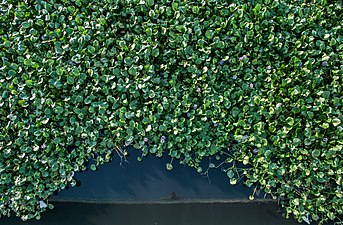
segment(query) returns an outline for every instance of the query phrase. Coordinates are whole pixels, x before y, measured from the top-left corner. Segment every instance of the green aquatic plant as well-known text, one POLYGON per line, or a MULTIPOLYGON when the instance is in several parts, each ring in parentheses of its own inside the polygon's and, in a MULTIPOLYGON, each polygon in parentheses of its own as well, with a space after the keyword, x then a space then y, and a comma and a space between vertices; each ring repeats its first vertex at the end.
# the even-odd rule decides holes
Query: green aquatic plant
MULTIPOLYGON (((279 199, 288 216, 292 214, 301 222, 339 220, 343 207, 342 188, 342 174, 343 118, 342 114, 343 60, 342 2, 324 0, 304 1, 275 0, 232 1, 216 0, 76 0, 16 1, 10 0, 0 2, 0 200, 0 213, 7 216, 13 212, 24 220, 40 217, 40 213, 53 206, 46 201, 55 192, 76 184, 74 173, 88 169, 96 170, 97 166, 111 160, 113 153, 125 159, 126 153, 125 146, 133 146, 142 151, 142 157, 151 154, 161 157, 166 152, 173 160, 165 166, 171 170, 175 161, 193 167, 200 173, 205 170, 200 165, 204 157, 217 156, 223 160, 221 165, 232 185, 242 179, 245 184, 279 199)), ((219 167, 212 163, 208 169, 219 167)))

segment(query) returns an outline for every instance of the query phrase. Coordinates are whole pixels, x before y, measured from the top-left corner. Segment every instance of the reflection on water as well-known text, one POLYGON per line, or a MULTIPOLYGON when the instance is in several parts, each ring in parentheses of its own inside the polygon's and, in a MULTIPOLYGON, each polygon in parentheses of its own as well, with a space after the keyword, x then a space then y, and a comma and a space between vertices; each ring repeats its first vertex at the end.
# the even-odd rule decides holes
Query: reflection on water
POLYGON ((296 221, 289 219, 284 219, 278 211, 278 206, 274 203, 239 203, 223 204, 219 203, 211 204, 197 204, 193 203, 185 204, 181 204, 177 203, 173 204, 96 204, 74 203, 56 203, 54 209, 44 213, 40 221, 31 220, 33 221, 22 222, 17 218, 0 218, 0 225, 231 225, 299 225, 296 221))

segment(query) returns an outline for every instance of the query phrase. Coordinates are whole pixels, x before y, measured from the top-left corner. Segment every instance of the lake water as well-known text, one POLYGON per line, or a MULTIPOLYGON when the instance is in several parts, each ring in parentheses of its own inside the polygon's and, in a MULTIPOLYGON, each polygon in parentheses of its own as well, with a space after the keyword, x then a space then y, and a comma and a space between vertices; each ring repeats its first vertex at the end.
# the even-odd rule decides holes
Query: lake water
MULTIPOLYGON (((166 170, 166 164, 170 162, 170 158, 166 157, 158 158, 154 156, 145 157, 142 162, 138 162, 136 158, 140 155, 140 151, 132 148, 127 151, 131 154, 127 159, 128 162, 123 162, 121 167, 119 157, 114 158, 111 162, 101 166, 97 171, 88 171, 76 174, 76 178, 80 181, 81 185, 79 187, 75 187, 63 190, 55 198, 60 199, 98 201, 96 202, 108 201, 152 201, 168 197, 171 193, 175 193, 181 200, 201 200, 208 199, 217 200, 248 199, 249 194, 253 193, 253 189, 245 187, 241 184, 237 185, 230 185, 227 176, 222 170, 226 168, 210 169, 207 175, 197 173, 196 170, 180 164, 174 160, 172 171, 166 170)), ((209 158, 202 163, 204 168, 208 167, 209 163, 209 158)), ((218 165, 221 161, 210 160, 218 165)))
POLYGON ((17 218, 0 218, 0 225, 231 225, 299 225, 296 221, 284 219, 278 211, 278 206, 274 203, 240 203, 222 204, 218 203, 212 204, 194 204, 190 203, 186 204, 96 204, 74 203, 56 203, 54 209, 44 213, 39 221, 34 220, 23 222, 17 218))

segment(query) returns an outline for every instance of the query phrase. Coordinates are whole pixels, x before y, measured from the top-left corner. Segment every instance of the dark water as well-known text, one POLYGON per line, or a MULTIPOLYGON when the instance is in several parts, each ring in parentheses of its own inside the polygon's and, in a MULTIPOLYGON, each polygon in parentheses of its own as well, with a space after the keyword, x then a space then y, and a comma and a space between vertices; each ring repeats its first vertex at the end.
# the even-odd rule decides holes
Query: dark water
POLYGON ((285 220, 281 214, 277 212, 278 208, 275 203, 255 203, 207 204, 113 204, 92 204, 70 203, 56 203, 54 209, 44 213, 39 221, 34 220, 25 222, 21 222, 19 218, 0 218, 0 225, 232 225, 297 225, 300 224, 291 219, 285 220))
MULTIPOLYGON (((60 192, 55 198, 73 200, 77 199, 97 201, 136 201, 157 200, 167 197, 173 192, 182 200, 209 199, 248 199, 249 194, 253 192, 252 188, 243 187, 243 184, 230 185, 227 176, 222 170, 225 168, 210 169, 208 175, 202 175, 196 172, 196 170, 180 164, 174 160, 172 171, 166 170, 166 164, 170 162, 170 158, 166 157, 159 158, 152 156, 144 158, 142 162, 138 162, 136 158, 140 155, 140 151, 132 148, 128 150, 131 155, 127 158, 128 162, 123 162, 121 167, 119 157, 117 157, 110 163, 100 166, 97 171, 88 171, 76 174, 76 178, 82 182, 80 186, 67 189, 60 192)), ((203 167, 208 169, 209 159, 204 161, 203 167)), ((210 160, 218 165, 221 161, 210 160)))

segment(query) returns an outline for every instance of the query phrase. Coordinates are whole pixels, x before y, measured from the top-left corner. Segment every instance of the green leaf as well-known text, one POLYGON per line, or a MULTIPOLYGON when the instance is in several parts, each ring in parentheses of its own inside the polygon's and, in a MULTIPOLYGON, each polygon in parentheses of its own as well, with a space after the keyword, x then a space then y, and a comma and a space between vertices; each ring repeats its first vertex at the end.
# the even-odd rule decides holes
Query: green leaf
POLYGON ((49 172, 45 170, 42 172, 42 176, 44 177, 48 177, 49 176, 49 172))
POLYGON ((320 155, 321 154, 319 150, 317 149, 316 149, 312 151, 312 155, 314 158, 318 158, 320 155))
POLYGON ((235 118, 240 112, 239 108, 235 107, 233 107, 231 113, 235 118))
POLYGON ((243 164, 246 165, 249 163, 249 156, 245 156, 243 160, 243 164))
POLYGON ((28 22, 24 22, 20 25, 24 28, 29 28, 30 27, 30 23, 28 22))
POLYGON ((8 73, 8 74, 10 77, 14 77, 16 74, 17 73, 13 70, 9 70, 8 73))
POLYGON ((159 127, 159 131, 161 131, 162 132, 167 130, 167 127, 164 125, 160 125, 159 127))
POLYGON ((298 206, 299 204, 299 199, 298 198, 294 198, 296 199, 292 199, 294 200, 292 201, 294 205, 298 206))
POLYGON ((294 123, 294 119, 290 117, 289 116, 286 120, 286 122, 289 126, 293 126, 294 123))
POLYGON ((320 126, 325 129, 327 129, 331 126, 327 123, 322 123, 320 126))
POLYGON ((335 46, 337 42, 336 39, 332 38, 330 42, 330 46, 335 46))
POLYGON ((34 87, 33 86, 33 81, 31 80, 26 80, 25 82, 26 86, 28 86, 30 88, 34 87))
POLYGON ((156 48, 153 48, 152 51, 152 56, 157 57, 158 57, 160 53, 159 54, 159 50, 156 46, 156 48))
POLYGON ((177 2, 173 2, 172 4, 172 8, 175 12, 176 11, 178 10, 178 6, 179 6, 177 2))
POLYGON ((253 9, 253 10, 256 16, 260 11, 261 7, 261 4, 257 3, 259 4, 256 4, 254 8, 253 9))
POLYGON ((129 66, 132 64, 132 58, 130 57, 126 57, 124 60, 125 64, 129 66))
POLYGON ((57 137, 57 138, 54 139, 54 143, 57 144, 61 143, 61 139, 57 137))
POLYGON ((95 47, 91 46, 88 46, 88 52, 92 54, 94 54, 96 50, 95 47))
POLYGON ((93 171, 95 171, 97 168, 95 164, 91 164, 90 169, 93 171))
POLYGON ((150 98, 154 98, 155 96, 155 92, 152 90, 149 91, 149 96, 150 98))
POLYGON ((88 96, 84 101, 85 104, 90 104, 92 101, 91 97, 88 96))
POLYGON ((11 42, 7 40, 6 39, 3 43, 3 45, 5 48, 9 48, 11 46, 11 42))
POLYGON ((233 185, 235 185, 237 183, 237 179, 233 178, 230 179, 230 184, 233 185))
POLYGON ((68 77, 67 79, 67 83, 70 84, 74 84, 75 80, 74 81, 74 77, 68 77))
POLYGON ((234 171, 231 169, 227 171, 227 175, 229 179, 230 177, 230 179, 234 177, 235 175, 234 171))
POLYGON ((209 39, 211 39, 213 36, 213 31, 211 30, 207 30, 205 34, 205 36, 209 39))
POLYGON ((65 169, 61 168, 59 171, 60 175, 65 176, 66 174, 66 173, 65 169))
POLYGON ((173 169, 173 165, 169 163, 167 163, 166 166, 167 170, 172 170, 173 169))
POLYGON ((153 6, 155 4, 154 0, 147 0, 147 5, 149 6, 153 6))
POLYGON ((148 28, 145 30, 147 35, 150 36, 152 36, 152 29, 150 28, 148 28))
POLYGON ((332 123, 335 127, 339 125, 340 123, 341 125, 341 123, 340 119, 336 118, 335 117, 332 121, 332 123))
POLYGON ((137 71, 137 70, 136 66, 131 66, 128 71, 130 75, 136 75, 137 71))

